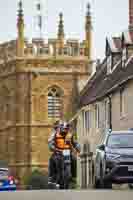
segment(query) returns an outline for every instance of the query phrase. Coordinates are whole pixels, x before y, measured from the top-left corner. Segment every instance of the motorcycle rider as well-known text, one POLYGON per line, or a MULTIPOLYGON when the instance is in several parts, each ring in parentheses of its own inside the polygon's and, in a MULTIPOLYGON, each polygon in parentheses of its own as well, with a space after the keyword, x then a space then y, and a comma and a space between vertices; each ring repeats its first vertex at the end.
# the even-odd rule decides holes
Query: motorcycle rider
MULTIPOLYGON (((59 125, 54 134, 52 134, 48 141, 49 149, 53 152, 52 157, 55 162, 54 162, 56 165, 56 183, 58 184, 60 181, 60 188, 63 188, 63 166, 64 168, 63 159, 64 159, 62 155, 62 154, 64 150, 68 150, 72 151, 73 149, 78 153, 80 153, 80 146, 78 142, 74 140, 74 137, 70 130, 70 126, 69 123, 65 122, 60 122, 59 125)), ((69 171, 69 175, 67 177, 69 180, 71 177, 71 168, 69 171)))
MULTIPOLYGON (((56 183, 56 177, 55 179, 56 171, 56 165, 55 160, 53 154, 52 154, 49 159, 48 170, 48 185, 51 185, 51 188, 52 186, 53 188, 56 183)), ((59 120, 55 122, 54 125, 50 138, 48 140, 48 144, 49 148, 53 153, 54 149, 54 141, 52 141, 52 138, 54 138, 57 131, 58 128, 59 130, 59 120)))

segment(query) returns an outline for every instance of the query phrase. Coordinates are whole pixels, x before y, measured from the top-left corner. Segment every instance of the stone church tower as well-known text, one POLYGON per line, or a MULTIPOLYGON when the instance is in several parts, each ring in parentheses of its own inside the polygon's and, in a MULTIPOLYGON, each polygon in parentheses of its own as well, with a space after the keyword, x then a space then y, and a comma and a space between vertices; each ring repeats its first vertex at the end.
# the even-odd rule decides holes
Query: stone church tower
POLYGON ((89 6, 86 17, 85 34, 85 39, 82 43, 74 39, 66 39, 64 32, 63 14, 60 12, 59 19, 59 24, 57 38, 49 39, 47 44, 42 38, 33 38, 31 43, 24 36, 24 22, 22 2, 20 0, 19 5, 17 24, 18 35, 17 40, 13 40, 0 45, 0 108, 1 112, 0 119, 0 159, 6 159, 14 172, 20 179, 35 168, 47 171, 48 160, 49 154, 47 142, 54 121, 61 118, 63 119, 67 119, 71 118, 75 111, 78 98, 78 94, 88 80, 91 73, 91 55, 90 51, 91 41, 91 20, 89 6))

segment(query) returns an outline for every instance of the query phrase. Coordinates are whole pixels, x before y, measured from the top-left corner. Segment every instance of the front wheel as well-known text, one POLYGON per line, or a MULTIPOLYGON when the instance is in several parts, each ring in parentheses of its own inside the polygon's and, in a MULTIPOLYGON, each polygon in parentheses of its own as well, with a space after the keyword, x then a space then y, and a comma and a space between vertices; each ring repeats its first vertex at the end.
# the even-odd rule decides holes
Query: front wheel
POLYGON ((64 189, 69 189, 71 177, 71 164, 65 164, 64 173, 64 189))

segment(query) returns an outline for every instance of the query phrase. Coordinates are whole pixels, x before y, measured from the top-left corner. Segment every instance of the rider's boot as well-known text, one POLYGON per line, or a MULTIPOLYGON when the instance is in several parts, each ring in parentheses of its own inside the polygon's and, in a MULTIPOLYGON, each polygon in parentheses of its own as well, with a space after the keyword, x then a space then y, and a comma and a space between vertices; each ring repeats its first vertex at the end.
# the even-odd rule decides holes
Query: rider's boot
POLYGON ((48 188, 51 189, 56 189, 56 185, 55 180, 54 182, 52 177, 49 177, 48 180, 48 188))

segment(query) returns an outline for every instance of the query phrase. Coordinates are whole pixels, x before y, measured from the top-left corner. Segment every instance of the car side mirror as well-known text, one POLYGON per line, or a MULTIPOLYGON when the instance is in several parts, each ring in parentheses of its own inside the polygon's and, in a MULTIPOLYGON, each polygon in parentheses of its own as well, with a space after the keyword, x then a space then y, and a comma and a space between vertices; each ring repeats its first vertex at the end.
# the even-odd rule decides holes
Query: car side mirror
POLYGON ((104 151, 105 150, 105 146, 106 145, 102 144, 98 146, 98 149, 104 151))

